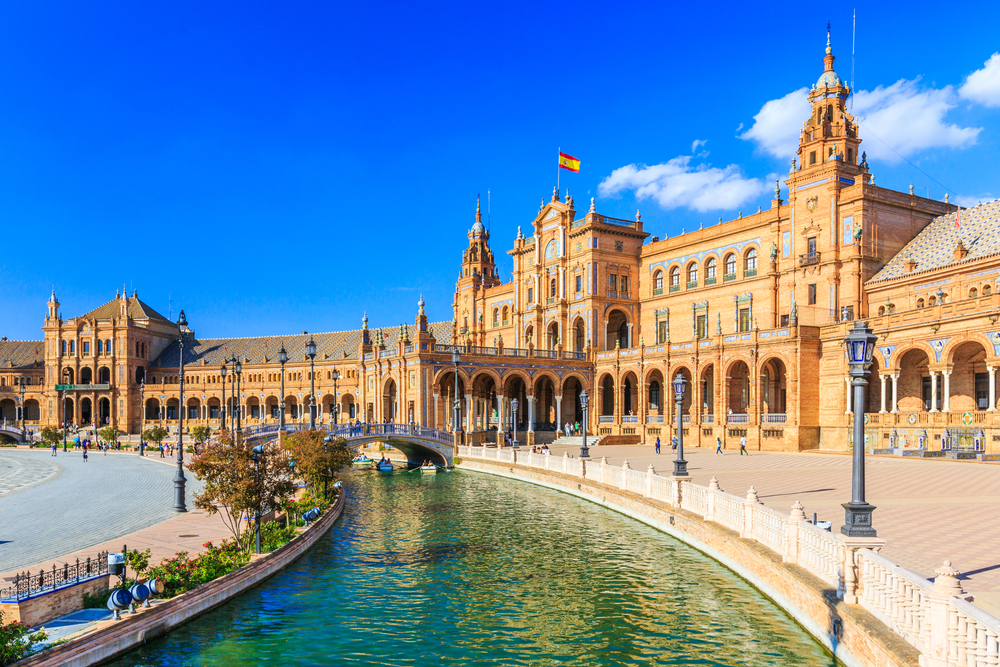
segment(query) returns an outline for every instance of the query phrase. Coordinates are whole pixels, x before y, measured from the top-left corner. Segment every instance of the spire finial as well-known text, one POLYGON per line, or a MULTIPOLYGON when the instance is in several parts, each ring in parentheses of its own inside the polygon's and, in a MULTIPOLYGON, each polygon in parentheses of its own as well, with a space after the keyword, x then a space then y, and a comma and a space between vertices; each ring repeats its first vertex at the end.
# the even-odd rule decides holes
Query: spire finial
POLYGON ((827 30, 826 55, 832 55, 831 36, 831 25, 828 20, 827 30))
POLYGON ((423 316, 425 313, 425 303, 421 293, 418 303, 419 311, 419 315, 423 316))
POLYGON ((476 211, 477 215, 481 213, 481 207, 480 205, 481 197, 479 193, 477 193, 477 207, 476 211))
POLYGON ((552 202, 558 202, 559 200, 559 192, 557 187, 553 187, 553 191, 552 202))
POLYGON ((595 198, 593 197, 592 196, 591 200, 589 212, 592 213, 596 213, 595 198))
POLYGON ((365 310, 364 313, 362 321, 363 325, 362 329, 368 329, 368 320, 367 313, 365 310))
POLYGON ((774 189, 775 196, 775 200, 781 199, 780 198, 780 188, 779 181, 780 180, 776 179, 775 184, 775 191, 774 189))

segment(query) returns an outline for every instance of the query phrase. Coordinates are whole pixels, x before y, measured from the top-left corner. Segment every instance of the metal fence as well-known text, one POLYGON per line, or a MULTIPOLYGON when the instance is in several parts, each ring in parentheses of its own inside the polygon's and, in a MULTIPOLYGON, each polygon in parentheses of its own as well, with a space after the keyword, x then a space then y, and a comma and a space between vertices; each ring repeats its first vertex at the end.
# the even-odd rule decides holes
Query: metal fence
POLYGON ((11 586, 0 590, 0 602, 22 600, 43 593, 96 578, 108 574, 108 552, 101 552, 94 558, 89 557, 83 561, 79 559, 72 565, 65 563, 61 568, 53 564, 51 570, 40 569, 36 574, 26 571, 15 575, 11 586))

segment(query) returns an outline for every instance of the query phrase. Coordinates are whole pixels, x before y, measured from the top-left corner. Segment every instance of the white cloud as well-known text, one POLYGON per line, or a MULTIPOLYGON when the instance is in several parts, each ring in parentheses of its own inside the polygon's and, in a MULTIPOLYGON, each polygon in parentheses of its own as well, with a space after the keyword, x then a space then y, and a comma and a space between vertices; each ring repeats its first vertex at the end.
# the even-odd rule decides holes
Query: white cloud
POLYGON ((745 177, 738 166, 732 165, 722 168, 691 164, 693 156, 678 156, 663 164, 649 166, 632 164, 616 169, 598 185, 598 194, 603 197, 619 195, 622 191, 634 191, 637 199, 654 199, 663 209, 688 208, 700 212, 712 210, 734 209, 767 191, 768 185, 761 179, 745 177))
POLYGON ((869 138, 864 147, 871 157, 888 162, 896 162, 900 159, 886 144, 905 157, 929 148, 964 148, 975 144, 982 128, 962 127, 944 122, 944 117, 958 102, 952 85, 937 89, 919 87, 919 78, 914 80, 900 80, 888 87, 878 86, 872 91, 857 91, 854 102, 855 114, 861 124, 860 132, 862 140, 869 138), (868 130, 870 137, 864 136, 868 130))
POLYGON ((763 151, 778 158, 791 159, 796 153, 802 121, 807 120, 811 112, 807 88, 801 88, 780 98, 766 102, 758 113, 754 117, 754 123, 751 128, 739 136, 739 138, 752 141, 763 151))
MULTIPOLYGON (((855 95, 853 113, 861 124, 860 134, 870 158, 896 163, 900 158, 887 144, 904 157, 929 148, 964 148, 976 143, 982 128, 964 127, 945 122, 945 116, 957 103, 957 96, 952 86, 936 89, 919 86, 920 78, 912 80, 902 79, 888 87, 880 86, 871 91, 860 90, 855 95)), ((802 88, 775 100, 768 101, 754 117, 754 125, 738 137, 754 142, 761 150, 775 157, 791 159, 796 153, 802 121, 809 119, 812 110, 807 98, 808 89, 802 88)))
POLYGON ((1000 107, 1000 51, 992 55, 984 64, 983 68, 975 71, 969 75, 959 90, 961 97, 975 101, 990 107, 1000 107))
POLYGON ((692 144, 691 151, 693 153, 697 153, 699 147, 707 145, 708 140, 701 140, 695 139, 692 144))

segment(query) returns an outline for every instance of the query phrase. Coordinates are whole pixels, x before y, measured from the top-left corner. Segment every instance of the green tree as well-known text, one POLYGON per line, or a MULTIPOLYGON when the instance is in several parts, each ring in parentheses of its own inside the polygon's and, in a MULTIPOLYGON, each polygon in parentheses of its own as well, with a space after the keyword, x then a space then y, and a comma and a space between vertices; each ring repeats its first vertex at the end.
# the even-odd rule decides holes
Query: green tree
POLYGON ((0 665, 10 665, 31 653, 34 645, 46 639, 47 635, 44 631, 32 632, 28 626, 17 621, 4 625, 2 611, 0 611, 0 665))
POLYGON ((155 443, 158 447, 166 437, 168 434, 166 430, 159 425, 148 428, 143 432, 142 437, 145 441, 155 443))
POLYGON ((191 433, 197 443, 204 443, 208 439, 211 434, 211 430, 209 426, 200 425, 192 428, 191 433))
POLYGON ((244 525, 255 516, 257 509, 279 508, 294 495, 296 488, 288 452, 272 444, 264 445, 265 451, 258 459, 256 472, 252 454, 253 445, 245 440, 236 440, 230 432, 224 430, 217 440, 207 445, 202 453, 193 458, 188 468, 203 482, 203 490, 195 496, 195 506, 211 515, 218 513, 238 543, 249 548, 250 541, 241 539, 244 525))
POLYGON ((98 435, 101 440, 106 443, 112 443, 116 442, 119 436, 124 433, 115 426, 106 426, 98 431, 98 435))
POLYGON ((342 438, 333 438, 328 444, 324 439, 326 435, 325 431, 314 430, 312 431, 303 431, 287 436, 284 440, 284 445, 293 460, 297 473, 315 489, 322 490, 335 480, 339 470, 351 464, 353 454, 342 438))
POLYGON ((63 430, 54 426, 47 426, 41 429, 40 435, 44 443, 45 443, 49 446, 63 442, 63 430))

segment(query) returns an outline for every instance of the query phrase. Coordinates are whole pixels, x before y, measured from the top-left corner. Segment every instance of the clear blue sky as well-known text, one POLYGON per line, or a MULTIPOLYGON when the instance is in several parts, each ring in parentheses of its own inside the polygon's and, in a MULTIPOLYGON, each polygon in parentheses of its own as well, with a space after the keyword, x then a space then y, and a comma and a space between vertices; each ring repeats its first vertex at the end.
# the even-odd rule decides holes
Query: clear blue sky
MULTIPOLYGON (((312 3, 103 3, 12 2, 0 7, 0 217, 4 244, 0 259, 0 336, 38 340, 50 288, 54 284, 67 318, 107 302, 124 283, 161 312, 183 308, 200 337, 354 329, 367 308, 373 327, 412 322, 421 291, 432 319, 451 319, 450 299, 478 194, 492 190, 492 246, 502 255, 501 275, 510 280, 509 248, 518 225, 527 226, 555 183, 557 146, 581 159, 582 172, 561 177, 581 209, 596 195, 599 212, 630 218, 641 207, 647 231, 663 236, 768 206, 775 176, 787 174, 806 89, 821 75, 827 20, 832 21, 837 72, 850 81, 851 7, 693 3, 312 3)), ((905 190, 910 183, 940 199, 946 187, 967 204, 1000 196, 1000 54, 998 3, 960 5, 867 3, 858 10, 856 86, 863 137, 878 184, 905 190), (871 136, 874 132, 916 166, 906 163, 871 136)))

